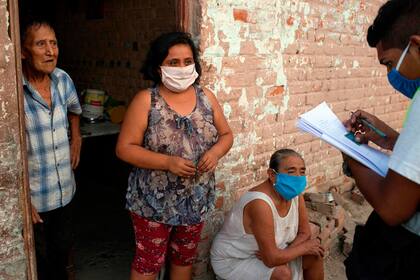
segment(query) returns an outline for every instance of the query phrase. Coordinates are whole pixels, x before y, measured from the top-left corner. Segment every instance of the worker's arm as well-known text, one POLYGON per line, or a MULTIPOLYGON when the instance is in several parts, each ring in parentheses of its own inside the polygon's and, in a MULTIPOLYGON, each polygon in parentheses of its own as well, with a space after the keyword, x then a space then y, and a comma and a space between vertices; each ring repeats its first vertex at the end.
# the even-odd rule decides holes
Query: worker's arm
POLYGON ((364 166, 351 158, 345 157, 348 162, 352 175, 356 182, 357 186, 366 199, 385 222, 386 223, 391 226, 398 225, 405 222, 414 215, 420 202, 420 185, 402 176, 390 169, 389 170, 387 176, 384 178, 380 176, 370 169, 364 166))

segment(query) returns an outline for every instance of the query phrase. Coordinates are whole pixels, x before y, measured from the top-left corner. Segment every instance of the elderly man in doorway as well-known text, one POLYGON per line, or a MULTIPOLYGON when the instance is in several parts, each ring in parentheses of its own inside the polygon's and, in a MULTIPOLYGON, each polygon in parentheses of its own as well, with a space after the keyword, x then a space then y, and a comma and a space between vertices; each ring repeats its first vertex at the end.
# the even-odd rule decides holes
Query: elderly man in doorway
POLYGON ((32 212, 37 262, 38 280, 51 279, 57 280, 68 279, 67 267, 69 258, 69 254, 73 244, 73 238, 71 220, 71 201, 75 193, 75 183, 73 169, 77 167, 80 158, 81 140, 79 117, 81 113, 81 108, 73 82, 67 73, 56 67, 58 55, 58 47, 55 33, 51 25, 44 21, 32 21, 22 25, 21 37, 24 101, 30 191, 31 191, 32 212))

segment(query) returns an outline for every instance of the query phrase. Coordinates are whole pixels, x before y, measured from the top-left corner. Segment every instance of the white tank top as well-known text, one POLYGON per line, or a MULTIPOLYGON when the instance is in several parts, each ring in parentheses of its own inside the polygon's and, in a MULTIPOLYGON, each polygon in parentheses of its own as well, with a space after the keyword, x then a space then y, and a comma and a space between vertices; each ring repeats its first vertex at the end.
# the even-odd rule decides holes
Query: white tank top
POLYGON ((279 216, 278 212, 273 202, 269 196, 264 193, 256 191, 249 191, 243 195, 226 216, 223 227, 214 240, 212 250, 212 256, 218 259, 229 258, 247 258, 254 255, 258 250, 258 246, 254 235, 246 233, 243 224, 243 209, 251 201, 258 199, 264 200, 271 208, 274 220, 274 227, 276 244, 278 248, 283 249, 287 247, 295 238, 297 234, 299 221, 298 204, 298 197, 292 199, 291 207, 285 217, 279 216))

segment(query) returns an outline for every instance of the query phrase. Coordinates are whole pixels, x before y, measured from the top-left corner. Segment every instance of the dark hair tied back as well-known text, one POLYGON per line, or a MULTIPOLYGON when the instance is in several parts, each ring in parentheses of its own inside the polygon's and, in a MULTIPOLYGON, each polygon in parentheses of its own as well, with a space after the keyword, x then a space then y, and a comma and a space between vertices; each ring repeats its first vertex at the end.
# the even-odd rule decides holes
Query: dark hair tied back
POLYGON ((184 32, 171 32, 169 33, 165 33, 161 35, 151 42, 150 47, 140 71, 143 75, 145 80, 150 80, 157 84, 161 83, 161 77, 159 73, 159 68, 162 64, 165 59, 168 55, 169 49, 175 45, 182 44, 188 45, 191 48, 195 65, 196 70, 199 75, 195 82, 198 83, 201 75, 201 66, 199 62, 199 52, 197 48, 191 38, 191 34, 184 32))
POLYGON ((300 158, 303 159, 301 155, 295 151, 291 149, 280 149, 273 153, 270 159, 269 166, 269 168, 274 170, 277 171, 282 161, 286 158, 291 156, 295 156, 300 158))

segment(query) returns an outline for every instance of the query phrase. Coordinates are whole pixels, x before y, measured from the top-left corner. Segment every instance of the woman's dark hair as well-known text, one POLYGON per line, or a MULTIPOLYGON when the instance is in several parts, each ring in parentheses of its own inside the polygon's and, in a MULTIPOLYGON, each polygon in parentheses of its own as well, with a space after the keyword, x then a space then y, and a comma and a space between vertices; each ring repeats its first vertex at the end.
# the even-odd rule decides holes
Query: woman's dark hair
POLYGON ((168 55, 169 49, 175 45, 180 44, 184 44, 190 46, 195 64, 195 68, 199 76, 198 77, 195 82, 199 82, 201 74, 201 66, 199 62, 199 52, 197 48, 194 44, 189 33, 181 32, 169 32, 161 35, 153 41, 151 42, 150 47, 145 60, 141 69, 141 73, 143 74, 145 80, 150 80, 157 84, 161 83, 161 77, 158 70, 162 63, 168 55))
POLYGON ((300 158, 303 160, 302 156, 298 153, 295 151, 291 149, 280 149, 273 153, 270 159, 269 166, 269 168, 274 170, 278 172, 278 168, 283 160, 288 157, 291 156, 295 156, 300 158))
POLYGON ((381 41, 384 49, 395 48, 404 49, 409 42, 410 36, 420 34, 420 0, 389 0, 380 8, 373 24, 369 28, 367 34, 367 40, 370 47, 375 47, 381 41))

